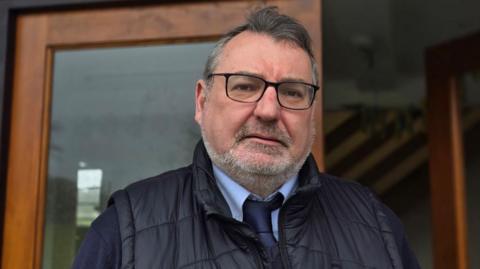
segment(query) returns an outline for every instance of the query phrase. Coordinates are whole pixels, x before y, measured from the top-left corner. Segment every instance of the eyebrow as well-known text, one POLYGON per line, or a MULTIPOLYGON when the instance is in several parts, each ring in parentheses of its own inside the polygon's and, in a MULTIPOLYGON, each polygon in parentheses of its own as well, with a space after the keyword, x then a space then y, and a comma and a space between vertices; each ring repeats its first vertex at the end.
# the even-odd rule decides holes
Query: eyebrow
MULTIPOLYGON (((287 76, 278 81, 276 81, 277 83, 284 82, 298 82, 307 83, 311 84, 311 82, 305 81, 306 80, 300 78, 290 77, 287 76)), ((237 71, 239 72, 234 72, 234 74, 247 75, 248 75, 264 79, 265 80, 266 80, 264 76, 257 73, 255 73, 247 71, 237 71)))

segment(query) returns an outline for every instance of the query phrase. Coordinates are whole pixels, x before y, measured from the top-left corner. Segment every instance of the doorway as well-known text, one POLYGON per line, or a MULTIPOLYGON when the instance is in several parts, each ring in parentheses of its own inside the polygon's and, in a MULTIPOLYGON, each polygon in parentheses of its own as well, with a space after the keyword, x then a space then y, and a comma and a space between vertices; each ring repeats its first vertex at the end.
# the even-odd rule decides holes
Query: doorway
MULTIPOLYGON (((91 221, 102 209, 111 193, 135 180, 154 175, 168 169, 189 163, 194 144, 200 135, 193 121, 193 93, 195 80, 200 78, 203 64, 214 40, 231 28, 244 20, 244 15, 258 2, 248 1, 202 2, 183 4, 169 4, 44 12, 19 15, 16 22, 16 47, 12 104, 12 110, 2 262, 2 268, 69 268, 83 234, 91 221)), ((266 2, 299 19, 308 28, 314 41, 315 53, 320 62, 320 1, 310 0, 299 3, 283 0, 266 2)), ((321 162, 322 136, 320 132, 315 145, 315 153, 321 162)), ((320 106, 316 111, 321 127, 321 111, 320 106)))

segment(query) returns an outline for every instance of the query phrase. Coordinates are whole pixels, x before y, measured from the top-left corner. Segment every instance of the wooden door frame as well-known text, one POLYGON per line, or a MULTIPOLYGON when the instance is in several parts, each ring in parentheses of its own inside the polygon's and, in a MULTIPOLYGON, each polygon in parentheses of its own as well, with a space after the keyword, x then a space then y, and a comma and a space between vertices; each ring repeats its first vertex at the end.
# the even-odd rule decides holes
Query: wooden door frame
MULTIPOLYGON (((11 121, 8 157, 9 161, 7 181, 2 268, 41 268, 44 225, 44 216, 49 137, 51 86, 51 67, 54 51, 60 48, 73 48, 163 43, 174 40, 202 40, 211 39, 220 35, 244 20, 245 12, 238 12, 258 3, 254 1, 233 1, 215 2, 199 1, 186 4, 169 4, 128 7, 116 7, 101 9, 38 12, 26 14, 17 17, 13 81, 11 121), (119 30, 111 25, 128 25, 130 30, 119 30), (160 21, 175 26, 174 28, 162 27, 156 23, 160 21), (203 27, 197 21, 201 21, 210 27, 203 27)), ((321 23, 320 0, 303 1, 301 6, 296 2, 284 0, 270 0, 267 4, 277 5, 284 12, 293 16, 306 25, 311 33, 319 67, 321 62, 321 23)), ((316 145, 313 150, 321 167, 323 163, 322 102, 320 93, 316 102, 317 132, 316 145)))
POLYGON ((428 48, 425 54, 427 82, 427 129, 430 158, 429 162, 432 214, 434 268, 441 269, 468 269, 468 262, 465 186, 464 156, 461 105, 459 95, 460 87, 459 80, 461 75, 467 71, 480 68, 480 32, 428 48))

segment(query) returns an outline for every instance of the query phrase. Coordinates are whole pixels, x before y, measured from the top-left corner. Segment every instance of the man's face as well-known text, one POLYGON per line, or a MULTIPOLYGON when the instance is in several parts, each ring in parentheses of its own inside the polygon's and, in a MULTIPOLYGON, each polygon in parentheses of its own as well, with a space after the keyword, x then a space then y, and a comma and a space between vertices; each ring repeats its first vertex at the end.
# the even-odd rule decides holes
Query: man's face
MULTIPOLYGON (((202 130, 202 135, 213 162, 225 170, 238 169, 255 174, 275 175, 288 173, 288 170, 299 168, 309 154, 314 135, 313 108, 305 110, 292 110, 281 107, 278 102, 275 89, 271 86, 267 88, 261 99, 256 103, 243 103, 232 100, 227 97, 225 91, 225 78, 221 76, 214 76, 210 90, 206 88, 205 80, 197 81, 196 92, 196 109, 195 118, 202 130), (224 167, 229 165, 233 167, 224 167)), ((249 32, 243 32, 226 44, 216 67, 215 73, 245 73, 255 75, 269 81, 278 82, 292 80, 312 83, 312 73, 310 61, 306 52, 290 43, 276 41, 267 35, 249 32)))

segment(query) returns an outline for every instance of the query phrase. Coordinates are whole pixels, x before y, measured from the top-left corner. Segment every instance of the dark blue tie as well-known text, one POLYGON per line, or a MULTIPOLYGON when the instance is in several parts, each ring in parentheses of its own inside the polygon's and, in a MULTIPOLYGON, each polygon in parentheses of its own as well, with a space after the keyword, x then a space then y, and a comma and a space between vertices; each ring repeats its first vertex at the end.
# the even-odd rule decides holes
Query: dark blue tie
POLYGON ((271 212, 281 207, 284 199, 282 193, 277 193, 271 200, 267 201, 259 201, 248 199, 244 202, 243 207, 243 221, 247 223, 254 229, 263 245, 268 249, 276 245, 276 241, 273 235, 272 226, 271 216, 271 212))

